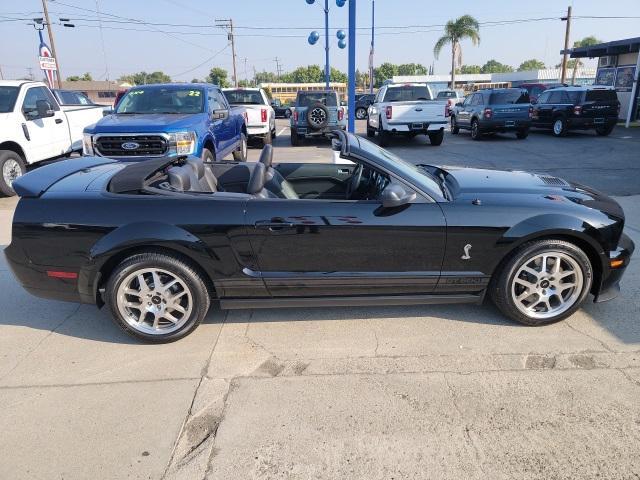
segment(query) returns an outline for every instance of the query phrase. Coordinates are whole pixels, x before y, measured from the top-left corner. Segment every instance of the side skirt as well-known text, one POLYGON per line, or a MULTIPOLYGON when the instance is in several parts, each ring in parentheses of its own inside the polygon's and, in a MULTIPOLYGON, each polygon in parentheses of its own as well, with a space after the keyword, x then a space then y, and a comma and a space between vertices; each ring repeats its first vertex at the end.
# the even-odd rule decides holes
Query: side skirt
POLYGON ((220 299, 220 307, 224 309, 280 308, 291 307, 366 306, 401 305, 460 304, 466 304, 470 303, 481 304, 485 293, 481 294, 439 295, 414 295, 392 296, 365 296, 343 297, 294 297, 254 299, 220 299))

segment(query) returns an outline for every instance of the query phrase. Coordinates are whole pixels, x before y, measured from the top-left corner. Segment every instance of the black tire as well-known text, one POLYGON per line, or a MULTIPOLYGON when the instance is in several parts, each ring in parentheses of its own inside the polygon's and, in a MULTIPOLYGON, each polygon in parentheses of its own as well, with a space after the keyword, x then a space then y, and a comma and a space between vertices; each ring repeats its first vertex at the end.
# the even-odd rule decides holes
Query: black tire
POLYGON ((272 144, 273 139, 272 138, 272 132, 270 131, 262 138, 262 142, 263 146, 268 144, 272 144))
POLYGON ((557 117, 553 120, 552 127, 552 134, 557 137, 562 137, 566 136, 567 130, 566 119, 563 117, 557 117))
POLYGON ((455 116, 451 116, 451 133, 455 135, 458 134, 459 134, 460 129, 457 123, 455 116))
POLYGON ((615 125, 612 125, 608 126, 602 126, 596 127, 595 131, 598 136, 607 136, 612 133, 613 129, 614 129, 615 125))
POLYGON ((527 128, 523 129, 521 129, 516 132, 516 138, 519 139, 525 139, 528 137, 529 133, 529 129, 527 128))
POLYGON ((237 150, 233 151, 233 157, 235 161, 244 162, 247 160, 247 153, 248 147, 246 134, 242 133, 241 136, 240 144, 237 150))
POLYGON ((204 278, 191 264, 172 256, 161 253, 150 252, 133 255, 121 262, 115 269, 110 276, 105 289, 106 302, 110 309, 114 321, 128 334, 140 340, 150 343, 166 343, 175 341, 188 335, 199 325, 208 312, 211 301, 211 296, 204 278), (132 274, 143 269, 158 269, 169 272, 185 284, 191 295, 192 304, 190 313, 179 328, 166 334, 160 333, 151 334, 138 330, 128 323, 120 308, 125 308, 118 302, 118 291, 122 283, 132 274))
POLYGON ((383 126, 381 118, 379 121, 378 136, 378 140, 379 146, 384 147, 388 146, 390 141, 391 134, 383 129, 383 126))
POLYGON ((371 128, 367 122, 367 127, 366 134, 368 138, 374 138, 375 136, 376 130, 375 128, 371 128))
POLYGON ((201 157, 204 163, 211 163, 215 162, 215 155, 208 148, 204 148, 201 157))
POLYGON ((355 115, 356 119, 362 120, 367 118, 367 109, 363 108, 364 107, 360 107, 356 109, 355 115))
POLYGON ((274 125, 274 129, 272 131, 272 139, 275 139, 277 135, 276 129, 274 125))
POLYGON ((479 128, 479 124, 477 120, 478 119, 473 119, 471 123, 471 138, 476 141, 478 141, 482 139, 482 135, 479 128))
POLYGON ((14 196, 15 192, 11 185, 13 181, 26 173, 26 166, 24 161, 20 155, 10 150, 0 150, 0 194, 7 196, 14 196), (5 173, 5 166, 7 170, 5 173))
POLYGON ((434 133, 430 133, 428 134, 431 146, 438 146, 442 144, 444 137, 444 129, 440 129, 438 132, 434 133))
POLYGON ((285 109, 284 116, 287 120, 288 119, 292 116, 292 113, 290 109, 287 109, 286 111, 285 109))
POLYGON ((532 241, 524 244, 514 251, 505 261, 501 267, 494 275, 490 284, 489 293, 494 303, 505 316, 522 324, 530 326, 539 326, 557 322, 566 318, 573 314, 584 301, 590 290, 593 279, 593 272, 590 260, 583 250, 572 243, 561 240, 550 239, 532 241), (527 316, 518 308, 511 294, 514 280, 519 269, 528 259, 546 252, 560 252, 574 259, 581 272, 583 279, 581 289, 574 300, 570 308, 555 316, 542 319, 527 316))
POLYGON ((295 129, 291 129, 291 145, 294 146, 298 146, 302 143, 301 140, 301 139, 297 133, 297 130, 295 129))

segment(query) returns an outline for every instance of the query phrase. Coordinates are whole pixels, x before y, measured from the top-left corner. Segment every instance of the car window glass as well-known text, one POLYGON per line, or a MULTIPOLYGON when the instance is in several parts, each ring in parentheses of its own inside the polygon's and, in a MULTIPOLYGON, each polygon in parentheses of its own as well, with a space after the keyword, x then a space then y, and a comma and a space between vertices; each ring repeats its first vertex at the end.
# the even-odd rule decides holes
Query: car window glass
POLYGON ((563 96, 561 91, 554 91, 550 93, 549 99, 549 103, 551 103, 558 104, 563 103, 563 96))
POLYGON ((236 105, 265 105, 264 99, 259 91, 237 90, 232 90, 228 91, 224 91, 223 93, 227 100, 229 104, 236 105))
POLYGON ((490 94, 489 104, 495 105, 508 104, 515 104, 530 103, 529 96, 528 92, 526 90, 510 89, 511 90, 496 91, 490 94))
POLYGON ((550 95, 549 92, 543 92, 538 98, 538 103, 547 103, 550 95))
POLYGON ((224 109, 229 109, 229 104, 224 96, 221 91, 217 90, 214 90, 214 94, 218 102, 222 107, 224 109))
POLYGON ((337 96, 335 92, 301 92, 298 97, 297 105, 303 107, 309 107, 314 104, 321 103, 326 106, 338 106, 338 101, 337 96))
POLYGON ((567 91, 569 92, 565 92, 569 99, 569 103, 577 104, 582 102, 582 91, 567 91))
POLYGON ((385 96, 385 102, 415 101, 426 100, 431 100, 431 96, 428 87, 425 85, 405 85, 398 87, 389 87, 385 96))
POLYGON ((35 112, 37 112, 37 101, 42 100, 49 102, 53 110, 59 110, 57 103, 53 97, 45 87, 33 87, 28 89, 25 95, 23 102, 22 110, 25 115, 28 115, 33 118, 35 112))
POLYGON ((618 101, 616 92, 613 90, 588 90, 586 93, 586 101, 597 101, 614 102, 618 101))
POLYGON ((4 113, 12 111, 14 107, 19 91, 19 87, 4 86, 0 86, 0 113, 4 113))
POLYGON ((471 105, 482 105, 482 94, 476 93, 473 97, 471 105))

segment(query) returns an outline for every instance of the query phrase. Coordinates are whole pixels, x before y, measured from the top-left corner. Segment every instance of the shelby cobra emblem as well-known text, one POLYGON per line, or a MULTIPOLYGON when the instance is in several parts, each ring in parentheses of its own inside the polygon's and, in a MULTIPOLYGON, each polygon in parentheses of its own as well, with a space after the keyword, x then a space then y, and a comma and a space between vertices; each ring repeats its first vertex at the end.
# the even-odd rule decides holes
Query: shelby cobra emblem
POLYGON ((471 258, 470 254, 470 250, 472 247, 472 245, 470 244, 466 244, 464 247, 464 255, 460 258, 464 260, 468 260, 471 258))
POLYGON ((126 142, 121 145, 123 149, 128 150, 135 150, 139 148, 140 146, 138 143, 134 142, 126 142))

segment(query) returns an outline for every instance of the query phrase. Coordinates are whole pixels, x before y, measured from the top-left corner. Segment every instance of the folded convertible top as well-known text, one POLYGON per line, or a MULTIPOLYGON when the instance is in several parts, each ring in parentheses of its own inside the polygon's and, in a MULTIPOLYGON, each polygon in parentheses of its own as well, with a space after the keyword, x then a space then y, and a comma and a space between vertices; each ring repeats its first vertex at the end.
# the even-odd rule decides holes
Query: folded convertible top
POLYGON ((161 157, 163 158, 153 159, 135 162, 129 164, 114 175, 109 184, 109 191, 115 193, 122 193, 138 191, 142 190, 145 186, 145 181, 149 179, 154 173, 167 167, 176 162, 176 158, 161 157))

